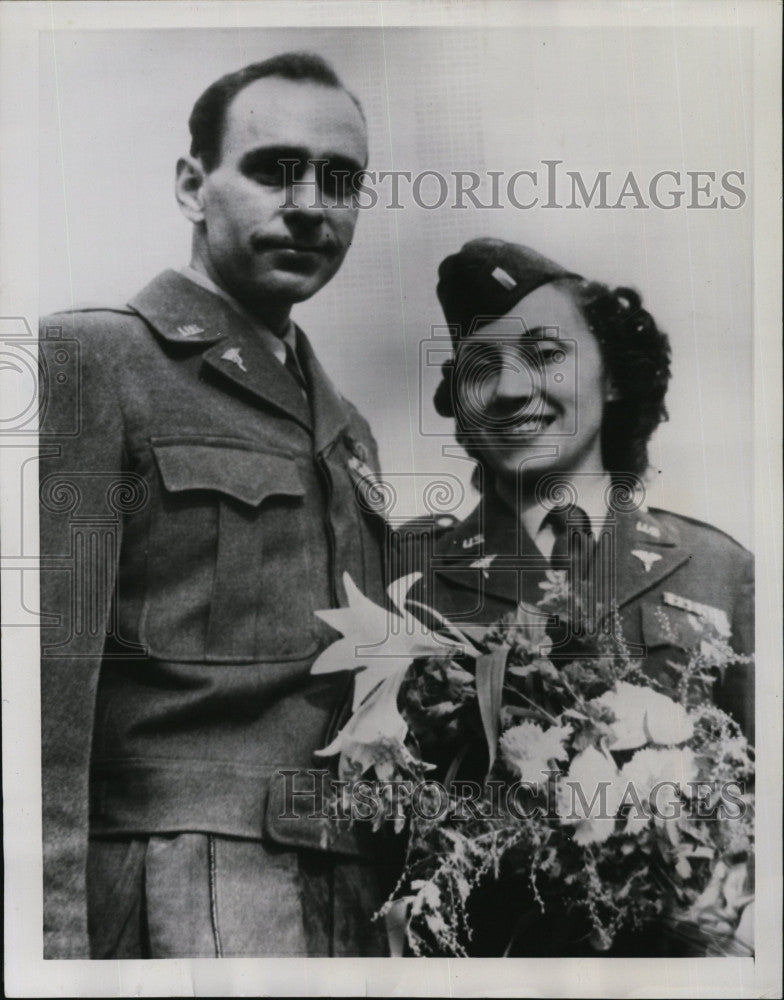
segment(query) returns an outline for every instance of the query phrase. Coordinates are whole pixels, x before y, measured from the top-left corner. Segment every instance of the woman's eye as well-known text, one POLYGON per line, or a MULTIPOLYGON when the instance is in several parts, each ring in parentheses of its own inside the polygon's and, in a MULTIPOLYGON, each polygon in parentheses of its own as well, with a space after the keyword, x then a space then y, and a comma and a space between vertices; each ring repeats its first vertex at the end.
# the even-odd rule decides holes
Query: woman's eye
POLYGON ((546 347, 540 349, 540 355, 543 363, 547 364, 551 363, 558 364, 562 363, 565 359, 564 351, 560 348, 556 347, 546 347))

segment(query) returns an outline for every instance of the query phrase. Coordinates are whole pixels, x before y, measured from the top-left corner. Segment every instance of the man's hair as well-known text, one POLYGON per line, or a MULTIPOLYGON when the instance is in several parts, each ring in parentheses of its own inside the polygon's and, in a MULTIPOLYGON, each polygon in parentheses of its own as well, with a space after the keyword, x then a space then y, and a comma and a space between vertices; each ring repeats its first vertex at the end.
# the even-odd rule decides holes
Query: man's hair
POLYGON ((276 77, 295 82, 313 83, 324 87, 343 90, 353 101, 364 121, 364 112, 358 99, 346 89, 330 64, 320 56, 311 52, 302 51, 283 53, 262 61, 251 64, 218 79, 207 88, 194 104, 189 120, 191 139, 190 154, 199 157, 205 169, 209 172, 219 164, 227 109, 239 92, 258 79, 276 77))
MULTIPOLYGON (((670 348, 668 336, 659 329, 652 316, 643 308, 640 294, 624 286, 612 290, 604 284, 566 278, 552 282, 570 295, 598 342, 605 370, 619 398, 605 403, 601 432, 602 463, 611 476, 626 473, 641 475, 648 469, 648 443, 656 427, 668 418, 664 402, 670 378, 670 348)), ((444 364, 444 376, 435 393, 434 402, 437 413, 455 418, 453 360, 444 364)), ((471 428, 461 427, 458 416, 457 439, 470 456, 481 463, 481 452, 470 441, 471 428)))

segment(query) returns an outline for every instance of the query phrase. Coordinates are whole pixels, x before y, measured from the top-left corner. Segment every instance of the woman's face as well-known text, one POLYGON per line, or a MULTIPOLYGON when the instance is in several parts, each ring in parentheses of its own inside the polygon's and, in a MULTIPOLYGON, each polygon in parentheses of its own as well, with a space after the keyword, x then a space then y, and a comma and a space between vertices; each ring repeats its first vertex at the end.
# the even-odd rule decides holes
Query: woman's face
POLYGON ((456 418, 465 442, 482 457, 486 469, 502 479, 516 480, 521 473, 525 490, 546 474, 602 473, 601 431, 605 402, 613 396, 597 340, 568 292, 551 282, 526 295, 508 314, 475 331, 459 345, 456 360, 456 418))

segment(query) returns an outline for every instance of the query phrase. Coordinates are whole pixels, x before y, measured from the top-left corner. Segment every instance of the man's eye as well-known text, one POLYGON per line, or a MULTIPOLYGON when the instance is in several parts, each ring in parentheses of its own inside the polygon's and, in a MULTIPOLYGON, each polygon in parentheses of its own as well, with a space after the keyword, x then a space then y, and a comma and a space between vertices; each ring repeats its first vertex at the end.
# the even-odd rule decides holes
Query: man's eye
POLYGON ((249 176, 258 183, 263 185, 282 188, 293 182, 299 180, 303 173, 302 161, 289 159, 283 161, 275 159, 257 161, 249 172, 249 176))
POLYGON ((324 194, 340 201, 345 201, 358 189, 363 173, 362 171, 352 171, 347 168, 342 168, 325 166, 321 174, 321 189, 324 194))
POLYGON ((275 165, 265 165, 265 166, 254 169, 251 175, 254 180, 260 184, 272 186, 283 186, 284 180, 284 174, 283 169, 275 165))

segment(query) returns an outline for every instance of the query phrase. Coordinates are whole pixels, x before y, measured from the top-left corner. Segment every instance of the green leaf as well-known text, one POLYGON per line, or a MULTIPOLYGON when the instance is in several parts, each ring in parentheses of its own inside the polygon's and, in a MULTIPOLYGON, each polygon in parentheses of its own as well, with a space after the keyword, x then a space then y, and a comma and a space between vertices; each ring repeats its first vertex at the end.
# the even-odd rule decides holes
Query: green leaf
POLYGON ((444 785, 448 790, 451 784, 454 780, 469 748, 470 744, 466 742, 452 760, 446 773, 444 780, 444 785))
POLYGON ((488 748, 489 759, 488 776, 492 770, 495 761, 498 741, 500 733, 500 712, 502 700, 502 692, 507 658, 511 647, 505 644, 500 646, 492 652, 477 658, 476 665, 476 690, 481 719, 488 748))

